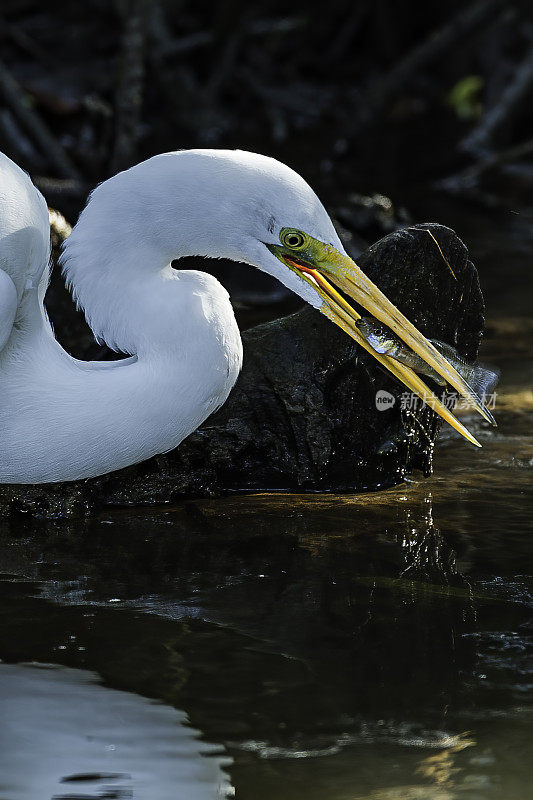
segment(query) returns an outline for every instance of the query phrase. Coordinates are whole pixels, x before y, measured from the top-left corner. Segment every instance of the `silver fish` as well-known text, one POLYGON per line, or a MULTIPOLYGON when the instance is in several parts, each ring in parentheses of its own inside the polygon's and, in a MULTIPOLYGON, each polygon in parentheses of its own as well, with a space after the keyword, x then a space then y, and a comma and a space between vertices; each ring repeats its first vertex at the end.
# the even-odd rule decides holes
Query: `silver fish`
MULTIPOLYGON (((441 386, 446 386, 446 380, 427 364, 387 327, 372 317, 363 317, 356 322, 357 326, 365 338, 376 352, 387 355, 410 367, 415 371, 428 377, 441 386)), ((499 371, 482 364, 473 365, 465 361, 451 345, 432 339, 428 339, 432 343, 458 372, 467 383, 472 391, 479 399, 484 400, 492 393, 499 379, 499 371)))

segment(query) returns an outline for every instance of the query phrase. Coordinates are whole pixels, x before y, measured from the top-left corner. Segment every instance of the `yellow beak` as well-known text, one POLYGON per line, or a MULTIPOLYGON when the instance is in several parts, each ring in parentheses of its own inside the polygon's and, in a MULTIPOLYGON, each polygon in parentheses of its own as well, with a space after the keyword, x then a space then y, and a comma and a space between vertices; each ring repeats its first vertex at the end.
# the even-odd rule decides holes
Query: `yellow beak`
POLYGON ((405 385, 469 441, 480 448, 480 443, 455 417, 432 392, 414 371, 389 356, 377 353, 363 336, 356 324, 361 317, 334 288, 324 276, 328 276, 340 289, 393 331, 417 354, 452 386, 489 422, 493 422, 492 417, 458 372, 441 354, 370 280, 350 257, 342 254, 330 245, 322 244, 320 255, 313 251, 313 268, 300 259, 300 254, 289 254, 286 249, 280 255, 284 262, 312 286, 322 298, 323 304, 320 310, 374 357, 405 385))

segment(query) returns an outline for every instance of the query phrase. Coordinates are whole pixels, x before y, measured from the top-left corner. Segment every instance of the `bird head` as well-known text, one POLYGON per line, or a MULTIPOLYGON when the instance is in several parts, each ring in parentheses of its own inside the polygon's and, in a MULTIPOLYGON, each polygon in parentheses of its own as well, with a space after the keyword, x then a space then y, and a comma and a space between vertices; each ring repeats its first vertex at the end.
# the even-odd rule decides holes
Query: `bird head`
POLYGON ((493 418, 459 373, 367 276, 345 251, 328 214, 316 195, 304 180, 285 165, 271 159, 246 153, 236 155, 244 158, 245 172, 251 168, 255 178, 255 194, 247 179, 233 196, 237 204, 242 191, 242 205, 239 215, 239 229, 247 232, 241 239, 241 254, 240 258, 274 276, 308 303, 316 308, 364 348, 409 389, 421 398, 471 442, 479 446, 478 442, 440 401, 413 371, 393 358, 374 349, 357 324, 362 317, 349 301, 352 300, 389 328, 466 399, 484 418, 493 423, 493 418))

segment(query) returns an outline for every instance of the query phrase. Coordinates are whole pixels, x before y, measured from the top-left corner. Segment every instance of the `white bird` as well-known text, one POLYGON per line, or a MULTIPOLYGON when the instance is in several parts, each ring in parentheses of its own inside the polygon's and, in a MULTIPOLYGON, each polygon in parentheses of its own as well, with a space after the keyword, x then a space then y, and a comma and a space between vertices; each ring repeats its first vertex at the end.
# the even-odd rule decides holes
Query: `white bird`
MULTIPOLYGON (((62 252, 64 276, 97 339, 131 357, 112 362, 83 362, 72 357, 57 343, 42 303, 49 280, 49 223, 46 203, 27 175, 7 157, 0 154, 0 483, 40 483, 88 478, 112 471, 173 449, 227 399, 242 364, 242 343, 227 292, 213 276, 202 272, 174 269, 170 263, 183 256, 221 257, 252 265, 272 275, 343 328, 405 384, 423 398, 469 440, 478 443, 408 367, 375 352, 354 324, 360 317, 327 281, 327 277, 393 330, 464 396, 471 392, 456 371, 366 277, 345 252, 329 216, 311 188, 295 171, 271 158, 242 151, 192 150, 158 155, 107 180, 94 190, 62 252)), ((474 400, 477 410, 486 416, 483 406, 474 400)))

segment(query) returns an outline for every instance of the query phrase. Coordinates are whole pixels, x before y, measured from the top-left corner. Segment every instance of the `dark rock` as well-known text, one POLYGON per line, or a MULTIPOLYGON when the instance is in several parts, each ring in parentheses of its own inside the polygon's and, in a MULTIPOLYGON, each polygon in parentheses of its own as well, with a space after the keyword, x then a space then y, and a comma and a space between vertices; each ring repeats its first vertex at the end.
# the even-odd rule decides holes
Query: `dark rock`
MULTIPOLYGON (((124 470, 92 480, 44 486, 5 486, 0 488, 0 513, 26 513, 54 517, 87 515, 104 506, 170 503, 182 498, 251 490, 348 491, 372 490, 394 485, 415 469, 431 474, 433 446, 441 422, 427 406, 413 412, 402 410, 400 399, 405 390, 378 363, 318 312, 307 308, 299 312, 244 332, 244 367, 236 386, 225 405, 175 450, 124 470), (377 390, 389 391, 397 400, 386 412, 376 408, 375 399, 377 390)), ((415 325, 427 336, 453 344, 465 359, 475 359, 483 328, 483 303, 476 270, 468 258, 466 248, 452 230, 435 224, 422 224, 392 233, 369 248, 357 259, 360 266, 415 325)))

